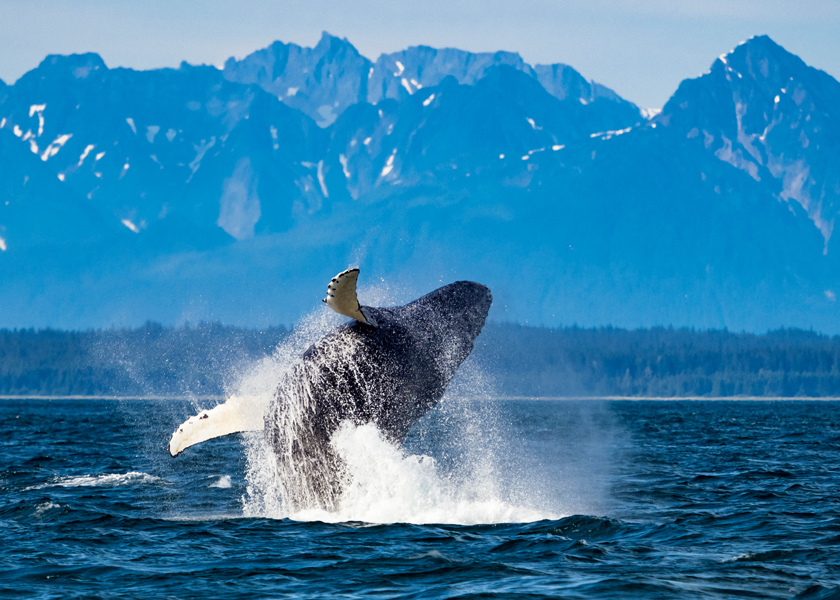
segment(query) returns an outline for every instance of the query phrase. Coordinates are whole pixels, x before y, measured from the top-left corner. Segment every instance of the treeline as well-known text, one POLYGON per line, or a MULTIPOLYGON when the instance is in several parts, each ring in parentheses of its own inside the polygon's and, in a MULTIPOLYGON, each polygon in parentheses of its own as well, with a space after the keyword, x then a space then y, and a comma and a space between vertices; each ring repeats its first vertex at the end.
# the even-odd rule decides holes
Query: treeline
MULTIPOLYGON (((831 337, 807 331, 786 329, 760 335, 723 331, 659 328, 632 330, 609 328, 575 328, 547 329, 504 324, 488 324, 477 341, 474 357, 495 394, 511 396, 655 396, 668 397, 707 396, 840 397, 840 336, 831 337)), ((221 395, 247 366, 270 354, 291 332, 283 327, 254 330, 209 323, 172 329, 150 322, 141 328, 77 332, 54 330, 0 330, 0 395, 221 395)))
POLYGON ((810 331, 783 329, 760 335, 729 332, 725 330, 697 331, 690 329, 657 328, 633 330, 610 328, 584 329, 575 327, 559 329, 532 328, 513 325, 500 325, 486 329, 478 353, 496 379, 498 388, 509 394, 532 396, 638 396, 671 397, 701 396, 710 397, 750 396, 771 397, 840 397, 840 336, 831 337, 810 331))
POLYGON ((148 323, 142 327, 134 329, 115 329, 79 332, 45 329, 0 330, 0 395, 108 395, 131 396, 162 395, 214 395, 223 393, 226 385, 248 364, 271 353, 289 332, 283 327, 252 330, 207 323, 179 328, 167 328, 155 323, 148 323))

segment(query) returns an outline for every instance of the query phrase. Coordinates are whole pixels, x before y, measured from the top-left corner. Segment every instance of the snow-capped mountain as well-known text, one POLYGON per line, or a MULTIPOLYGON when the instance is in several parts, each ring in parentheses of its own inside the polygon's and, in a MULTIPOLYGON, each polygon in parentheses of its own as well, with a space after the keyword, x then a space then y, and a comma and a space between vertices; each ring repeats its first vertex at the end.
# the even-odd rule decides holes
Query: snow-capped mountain
POLYGON ((368 87, 368 73, 372 63, 360 54, 349 42, 325 33, 314 48, 301 47, 295 44, 274 43, 267 48, 254 52, 240 61, 231 58, 226 61, 223 72, 225 78, 233 82, 258 85, 288 105, 307 114, 323 127, 331 125, 340 114, 350 106, 366 100, 368 87))
POLYGON ((316 158, 323 135, 310 119, 256 87, 228 83, 215 68, 182 65, 180 69, 140 72, 127 69, 108 69, 99 56, 90 54, 78 56, 51 56, 15 84, 3 105, 4 131, 10 130, 21 142, 20 146, 39 158, 70 195, 81 198, 135 234, 148 230, 151 235, 162 229, 175 236, 197 228, 214 237, 224 232, 237 239, 252 235, 257 223, 266 231, 289 227, 294 196, 298 196, 296 179, 308 177, 308 170, 298 163, 316 158), (286 205, 281 209, 262 213, 247 197, 262 184, 264 195, 286 205))
POLYGON ((836 296, 840 289, 840 248, 834 228, 840 208, 840 83, 763 37, 754 38, 713 62, 709 74, 683 82, 659 115, 649 120, 631 103, 564 64, 529 66, 514 52, 478 53, 418 46, 369 61, 347 41, 325 34, 313 49, 277 42, 219 70, 205 65, 146 71, 108 68, 98 55, 51 56, 12 85, 0 87, 0 326, 99 326, 155 319, 167 322, 213 318, 244 324, 289 323, 313 306, 325 279, 351 263, 361 265, 371 283, 379 278, 400 288, 374 289, 381 303, 396 302, 456 278, 478 279, 494 288, 496 319, 548 324, 684 325, 760 329, 787 324, 840 332, 836 296))
POLYGON ((529 66, 518 54, 510 52, 474 53, 452 48, 437 49, 425 46, 410 47, 404 51, 382 55, 374 63, 364 57, 345 39, 340 39, 325 32, 316 46, 311 48, 277 42, 240 60, 229 58, 224 65, 224 77, 231 81, 258 85, 287 104, 309 115, 322 127, 328 127, 349 107, 362 102, 376 104, 386 99, 402 100, 422 89, 440 85, 449 76, 462 85, 474 85, 496 67, 507 66, 536 78, 547 91, 561 100, 576 99, 584 104, 601 97, 612 101, 638 116, 640 110, 604 86, 587 80, 570 66, 561 64, 529 66))
POLYGON ((716 157, 744 171, 757 182, 768 186, 779 199, 789 204, 793 211, 805 211, 824 239, 826 254, 830 244, 840 249, 832 235, 840 212, 840 164, 836 161, 840 151, 840 82, 824 72, 808 66, 799 58, 787 52, 765 35, 751 39, 715 61, 707 75, 683 82, 656 120, 684 134, 689 143, 701 145, 716 157))
POLYGON ((533 75, 533 70, 518 54, 509 52, 481 53, 473 53, 451 48, 437 49, 425 46, 416 46, 397 53, 381 55, 369 73, 370 81, 368 99, 369 103, 376 103, 386 98, 400 99, 413 94, 424 87, 438 86, 446 77, 451 77, 461 84, 472 85, 486 76, 489 70, 502 65, 533 75))
POLYGON ((359 105, 338 119, 334 127, 325 165, 330 173, 343 173, 345 181, 338 183, 339 189, 346 188, 354 199, 368 193, 382 194, 396 186, 409 187, 423 185, 455 189, 469 182, 468 177, 492 178, 523 175, 522 158, 536 151, 558 149, 563 145, 586 139, 595 131, 625 128, 641 122, 637 110, 612 101, 584 104, 575 99, 559 100, 550 94, 531 76, 511 67, 503 65, 489 69, 474 85, 459 84, 453 77, 447 77, 438 85, 425 87, 399 101, 386 100, 373 105, 359 105))

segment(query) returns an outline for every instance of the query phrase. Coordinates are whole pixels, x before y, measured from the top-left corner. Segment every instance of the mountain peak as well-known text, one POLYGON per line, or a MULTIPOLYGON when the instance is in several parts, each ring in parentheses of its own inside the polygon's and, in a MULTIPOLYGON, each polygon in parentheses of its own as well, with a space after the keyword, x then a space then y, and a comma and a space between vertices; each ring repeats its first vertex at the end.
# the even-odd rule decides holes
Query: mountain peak
POLYGON ((51 75, 55 75, 66 74, 79 79, 87 78, 92 73, 98 70, 107 70, 107 67, 103 59, 97 53, 84 53, 82 54, 58 55, 49 55, 38 65, 38 70, 48 70, 51 75))
POLYGON ((505 65, 532 75, 533 71, 524 61, 518 53, 504 51, 475 53, 455 48, 436 48, 423 45, 410 47, 402 51, 381 55, 373 66, 369 79, 368 102, 375 103, 386 98, 399 99, 412 95, 422 88, 438 85, 448 76, 452 76, 461 84, 472 85, 485 76, 488 70, 496 66, 505 65))
POLYGON ((224 65, 223 76, 230 81, 258 85, 288 105, 303 112, 313 118, 320 127, 328 126, 349 106, 364 100, 367 95, 367 77, 371 62, 360 55, 355 47, 348 41, 323 32, 318 44, 313 48, 278 41, 239 60, 230 57, 224 65))
POLYGON ((791 54, 766 34, 753 36, 736 46, 730 54, 746 50, 756 52, 779 54, 791 54))
POLYGON ((840 175, 831 163, 822 159, 826 148, 835 147, 835 133, 840 127, 840 84, 828 74, 811 67, 766 36, 752 37, 716 60, 708 73, 698 78, 684 81, 666 105, 658 121, 699 144, 720 160, 742 170, 796 210, 804 211, 824 237, 826 253, 840 209, 833 195, 825 192, 840 185, 840 175))
POLYGON ((808 67, 801 59, 789 52, 766 35, 760 35, 751 38, 741 43, 728 53, 719 57, 712 66, 713 70, 722 66, 728 71, 732 71, 739 75, 739 79, 746 76, 755 81, 769 80, 775 82, 781 78, 787 79, 808 67))
POLYGON ((321 37, 316 45, 313 49, 326 48, 337 45, 340 46, 347 46, 351 47, 355 50, 354 48, 347 38, 342 38, 333 35, 326 31, 322 31, 321 37))

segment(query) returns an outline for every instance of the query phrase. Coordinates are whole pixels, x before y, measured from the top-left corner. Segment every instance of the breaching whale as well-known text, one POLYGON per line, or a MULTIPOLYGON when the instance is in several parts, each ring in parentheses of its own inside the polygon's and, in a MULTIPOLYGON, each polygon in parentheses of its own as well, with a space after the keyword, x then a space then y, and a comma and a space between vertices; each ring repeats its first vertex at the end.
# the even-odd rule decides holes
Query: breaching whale
POLYGON ((457 369, 470 354, 487 316, 493 298, 487 286, 462 280, 440 288, 406 305, 393 307, 360 306, 355 292, 359 269, 348 269, 331 279, 324 302, 335 311, 355 320, 340 326, 309 347, 298 362, 284 374, 269 405, 257 405, 245 398, 231 397, 225 403, 190 418, 173 433, 168 450, 173 457, 192 445, 220 436, 245 431, 262 431, 277 458, 279 492, 292 509, 319 508, 334 510, 342 489, 343 464, 331 449, 329 440, 342 423, 374 424, 388 440, 401 444, 411 426, 438 404, 457 369))

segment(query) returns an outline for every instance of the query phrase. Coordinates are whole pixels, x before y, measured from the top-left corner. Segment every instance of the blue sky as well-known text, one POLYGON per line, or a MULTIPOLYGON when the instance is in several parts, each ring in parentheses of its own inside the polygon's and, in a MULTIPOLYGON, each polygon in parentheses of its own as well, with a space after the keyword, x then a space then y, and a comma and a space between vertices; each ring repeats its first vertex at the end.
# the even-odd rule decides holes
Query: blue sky
POLYGON ((530 64, 564 62, 644 108, 660 107, 682 80, 706 71, 715 58, 754 34, 766 34, 813 66, 840 78, 840 3, 836 0, 702 0, 649 0, 634 2, 607 0, 546 1, 540 0, 497 1, 426 0, 422 2, 306 0, 243 1, 125 0, 0 0, 0 78, 10 84, 49 54, 94 51, 102 55, 108 65, 143 69, 178 65, 182 59, 194 63, 220 64, 229 56, 241 57, 276 40, 314 46, 323 30, 347 39, 369 58, 417 44, 457 47, 474 51, 510 50, 519 52, 530 64))

